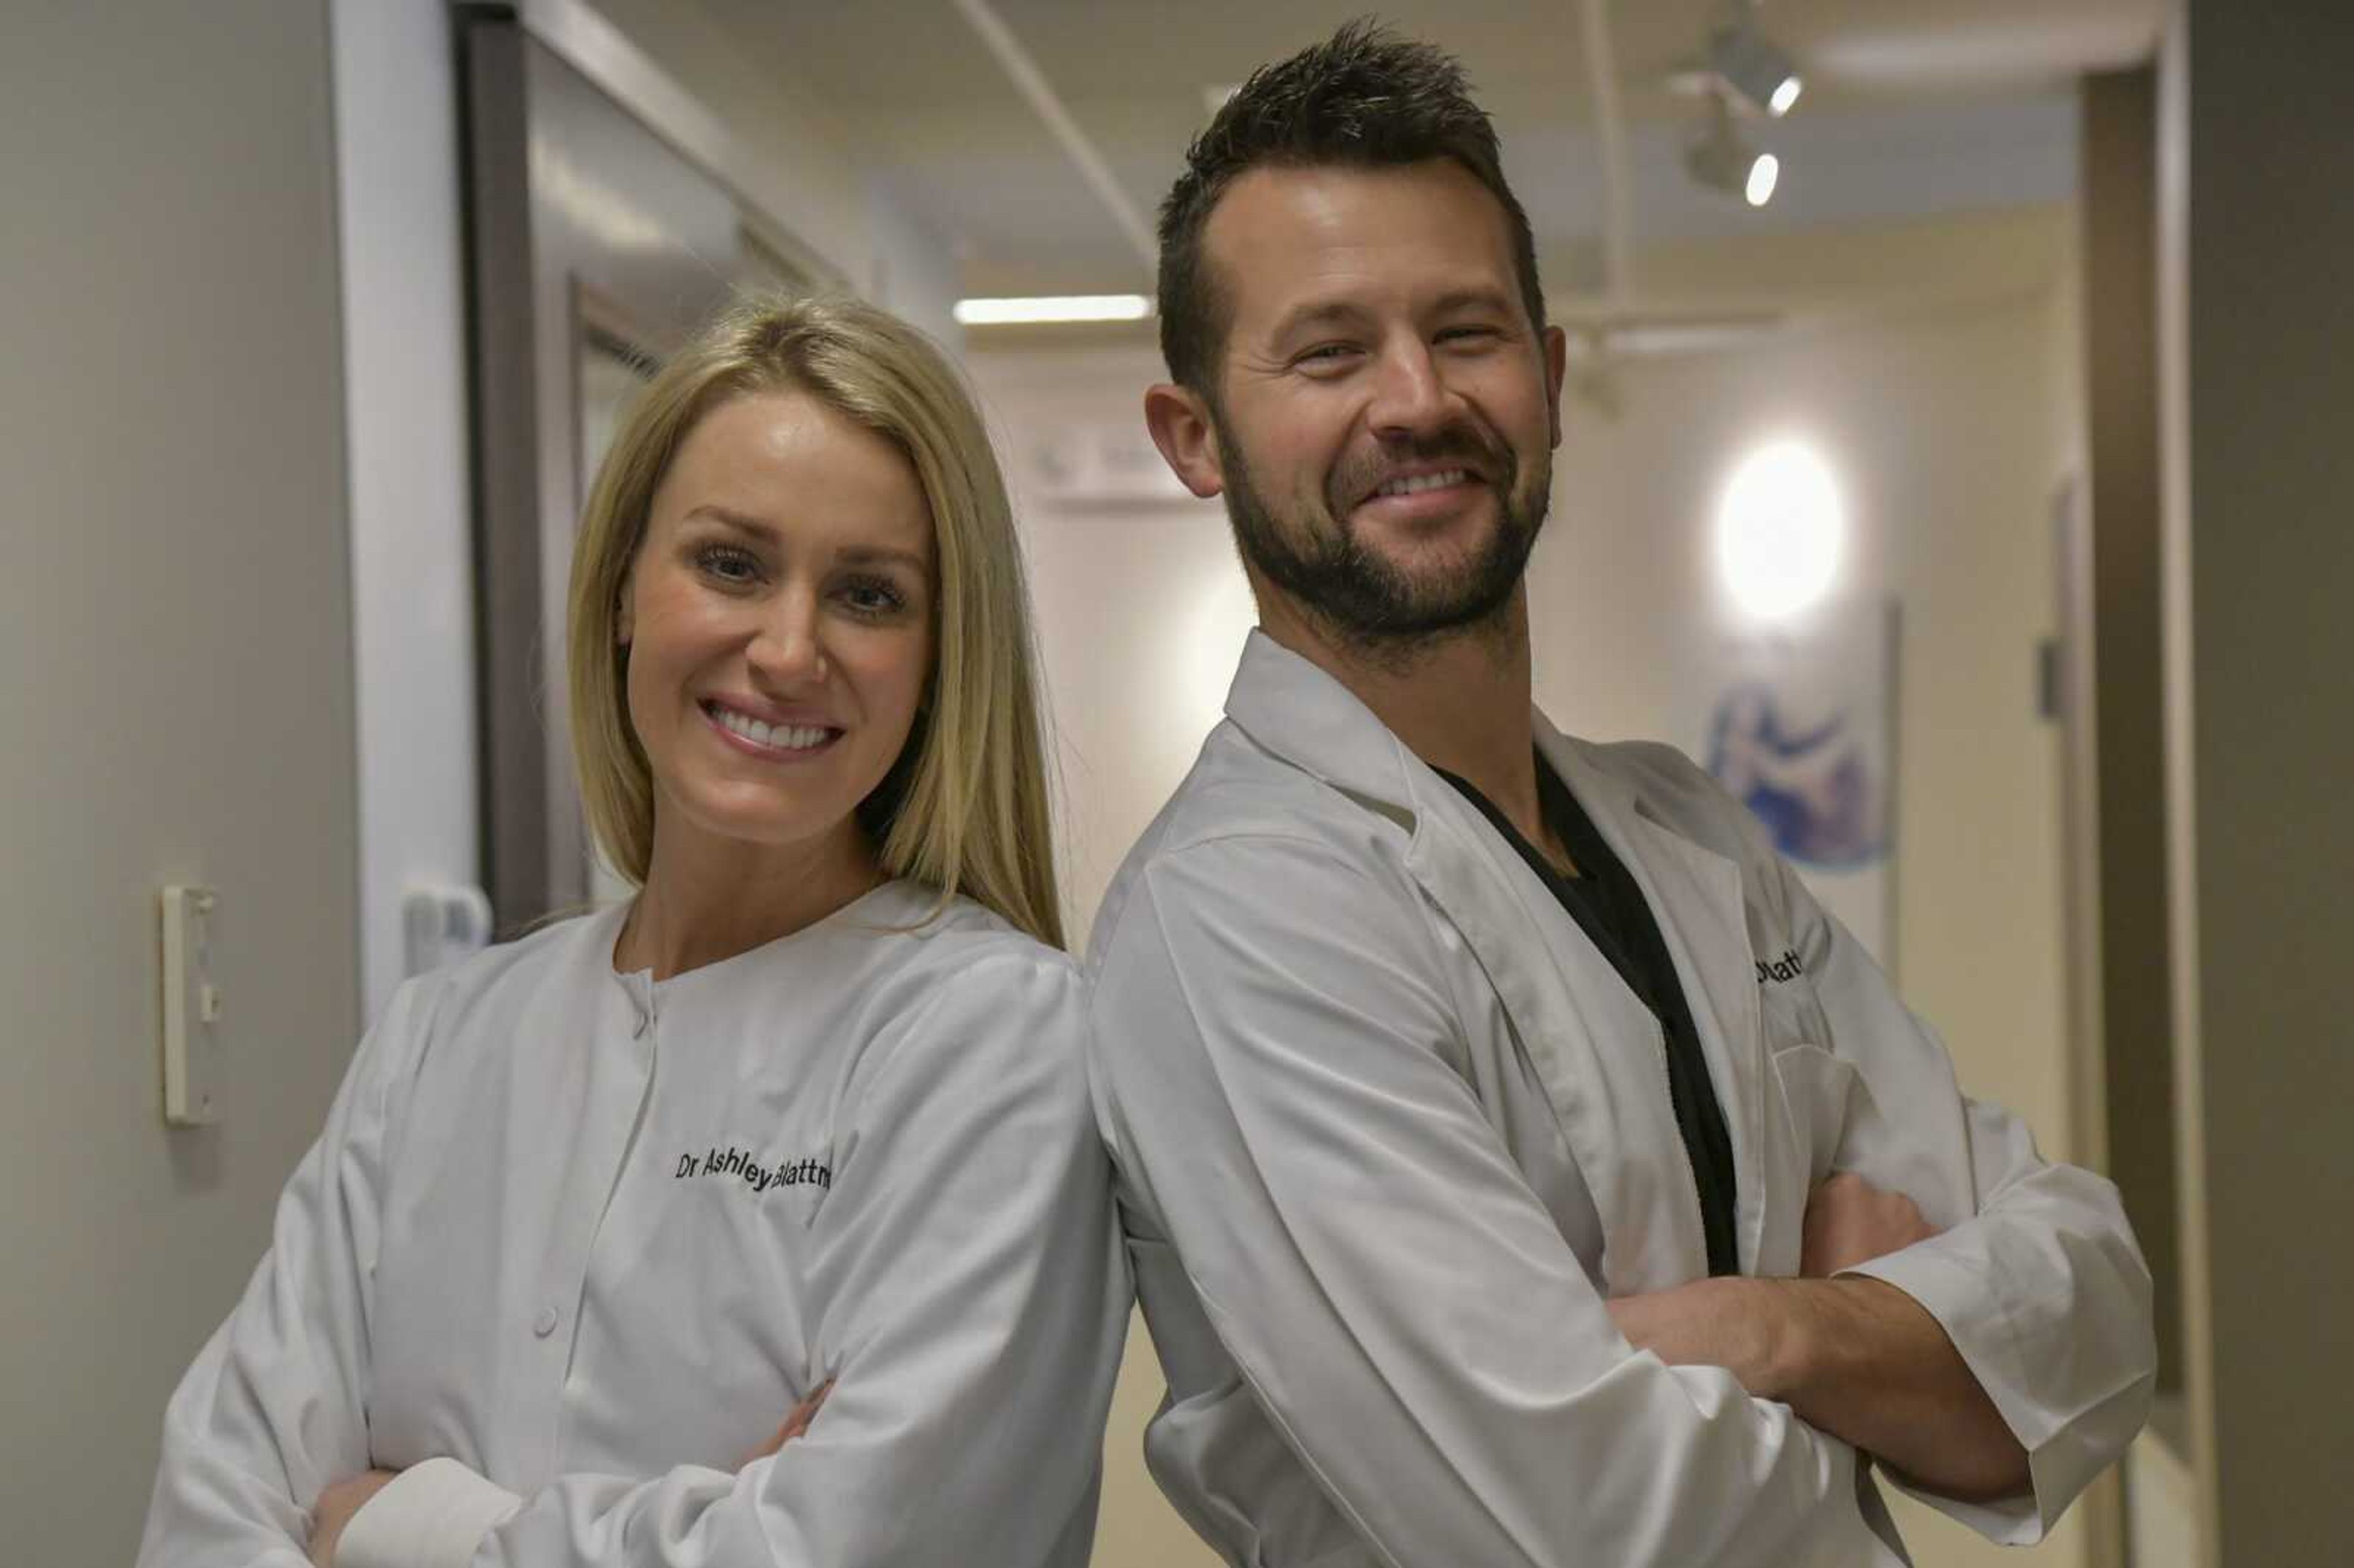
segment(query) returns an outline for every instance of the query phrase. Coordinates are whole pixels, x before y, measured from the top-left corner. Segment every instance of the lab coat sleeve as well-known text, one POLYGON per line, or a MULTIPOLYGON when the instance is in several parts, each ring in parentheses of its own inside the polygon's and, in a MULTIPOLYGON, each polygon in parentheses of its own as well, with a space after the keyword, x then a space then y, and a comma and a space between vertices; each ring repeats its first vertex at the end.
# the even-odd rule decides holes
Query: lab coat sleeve
POLYGON ((1085 1079, 1084 1009, 1077 973, 1066 961, 1026 953, 987 958, 945 980, 903 1027, 867 1049, 874 1065, 835 1133, 833 1179, 811 1230, 820 1378, 834 1386, 807 1433, 736 1473, 684 1466, 652 1478, 564 1475, 526 1499, 506 1495, 446 1461, 438 1483, 387 1489, 356 1515, 338 1568, 727 1564, 841 1568, 855 1565, 1030 1564, 1050 1560, 1066 1533, 1092 1531, 1102 1431, 1125 1331, 1129 1286, 1085 1079))
POLYGON ((1965 1097, 1936 1033, 1905 1008, 1864 948, 1813 899, 1797 876, 1755 834, 1749 854, 1785 906, 1824 1037, 1777 1055, 1776 1070, 1817 1150, 1830 1146, 1829 1166, 1911 1196, 1940 1235, 1852 1270, 1902 1288, 1935 1317, 2030 1457, 2031 1493, 1987 1506, 1907 1489, 1997 1542, 2025 1544, 2040 1540, 2086 1483, 2123 1454, 2150 1408, 2156 1357, 2149 1275, 2113 1184, 2090 1171, 2041 1159, 2024 1123, 2000 1107, 1965 1097))
POLYGON ((355 1054, 322 1133, 289 1181, 276 1208, 271 1243, 236 1308, 199 1352, 165 1410, 161 1456, 137 1563, 143 1568, 290 1568, 306 1563, 312 1505, 328 1485, 367 1470, 368 1319, 387 1145, 399 1082, 427 1024, 427 981, 404 984, 355 1054))
POLYGON ((1281 1436, 1370 1547, 1387 1563, 1705 1568, 1875 1562, 1878 1549, 1857 1515, 1853 1451, 1744 1390, 1722 1368, 1667 1366, 1621 1338, 1588 1277, 1447 1059, 1458 1027, 1437 955, 1448 936, 1404 873, 1320 842, 1270 834, 1217 839, 1157 853, 1098 947, 1094 1033, 1107 1128, 1129 1183, 1165 1229, 1216 1333, 1281 1436))

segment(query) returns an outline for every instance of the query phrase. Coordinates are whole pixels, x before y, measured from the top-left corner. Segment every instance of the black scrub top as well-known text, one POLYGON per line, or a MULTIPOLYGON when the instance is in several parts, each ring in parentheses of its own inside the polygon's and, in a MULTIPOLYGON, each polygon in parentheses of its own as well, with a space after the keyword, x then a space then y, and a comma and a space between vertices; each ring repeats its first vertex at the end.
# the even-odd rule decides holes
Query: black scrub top
POLYGON ((1540 751, 1534 762, 1543 820, 1567 849, 1579 874, 1565 876, 1517 832, 1504 813, 1465 779, 1437 769, 1510 842, 1660 1024, 1673 1110, 1699 1192, 1710 1274, 1738 1274, 1735 1171, 1726 1125, 1681 984, 1656 918, 1638 885, 1540 751))

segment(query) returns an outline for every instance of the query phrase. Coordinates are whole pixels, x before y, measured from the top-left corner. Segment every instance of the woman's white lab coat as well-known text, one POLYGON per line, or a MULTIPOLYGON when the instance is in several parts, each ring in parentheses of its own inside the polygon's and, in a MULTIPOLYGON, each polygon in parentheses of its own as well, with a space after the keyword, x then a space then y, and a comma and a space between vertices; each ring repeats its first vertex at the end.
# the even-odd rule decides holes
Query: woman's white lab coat
MULTIPOLYGON (((1146 1442, 1155 1476, 1193 1525, 1238 1563, 1600 1564, 1628 1568, 1896 1563, 1893 1527, 1852 1450, 1712 1370, 1630 1353, 1602 1301, 1690 1281, 1706 1273, 1700 1202, 1670 1103, 1658 1022, 1495 829, 1330 676, 1257 633, 1194 771, 1120 872, 1094 932, 1096 1097, 1116 1161, 1140 1295, 1172 1387, 1146 1442)), ((2154 1371, 2147 1274, 2109 1183, 2041 1160, 2018 1119, 1959 1092, 1946 1054, 1851 938, 1819 909, 1742 810, 1681 756, 1661 746, 1587 746, 1539 720, 1539 746, 1644 890, 1683 983, 1731 1135, 1744 1272, 1795 1275, 1808 1194, 1834 1170, 1908 1193, 1943 1234, 1861 1269, 1906 1290, 1938 1319, 2030 1455, 2034 1490, 2001 1506, 1938 1505, 1999 1541, 2033 1541, 2142 1424, 2154 1371)))
POLYGON ((1102 1422, 1122 1342, 1127 1299, 1102 1152, 1087 1104, 1076 966, 964 902, 917 930, 935 895, 893 883, 799 934, 659 984, 610 968, 620 909, 567 922, 403 988, 359 1050, 322 1137, 285 1189, 269 1255, 173 1399, 140 1563, 164 1568, 303 1563, 310 1504, 327 1484, 378 1466, 407 1472, 359 1514, 338 1552, 343 1564, 987 1564, 1080 1568, 1089 1554, 1102 1422), (772 1459, 743 1464, 801 1397, 830 1378, 835 1386, 811 1427, 772 1459))

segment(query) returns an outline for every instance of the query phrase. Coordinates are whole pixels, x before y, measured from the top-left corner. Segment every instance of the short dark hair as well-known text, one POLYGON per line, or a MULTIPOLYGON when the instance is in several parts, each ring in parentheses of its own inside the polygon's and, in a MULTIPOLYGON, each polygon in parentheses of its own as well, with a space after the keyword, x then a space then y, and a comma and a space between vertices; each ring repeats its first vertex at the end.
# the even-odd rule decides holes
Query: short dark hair
POLYGON ((1189 146, 1185 167, 1160 209, 1158 299, 1161 344, 1172 380, 1214 397, 1214 373, 1228 328, 1228 309, 1204 255, 1204 236, 1214 207, 1236 178, 1257 167, 1335 165, 1381 169, 1448 156, 1463 165, 1497 198, 1507 219, 1517 279, 1532 324, 1543 326, 1544 309, 1531 227, 1502 173, 1499 143, 1489 115, 1471 100, 1461 64, 1443 51, 1363 19, 1345 24, 1331 38, 1254 72, 1189 146))

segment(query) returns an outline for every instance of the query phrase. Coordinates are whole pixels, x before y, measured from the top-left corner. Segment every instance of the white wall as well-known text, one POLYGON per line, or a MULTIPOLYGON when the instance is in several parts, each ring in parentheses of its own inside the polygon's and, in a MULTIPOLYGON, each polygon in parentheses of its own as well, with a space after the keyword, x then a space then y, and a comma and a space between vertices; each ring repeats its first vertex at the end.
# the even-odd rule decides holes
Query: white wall
POLYGON ((199 6, 12 6, 0 71, 0 861, 8 891, 0 950, 0 1559, 64 1568, 121 1568, 135 1551, 166 1395, 260 1255, 275 1192, 313 1136, 352 1044, 357 1002, 350 620, 326 5, 321 0, 225 0, 199 6), (215 957, 226 1000, 224 1120, 210 1130, 167 1131, 159 1114, 157 887, 174 880, 209 882, 223 897, 215 957))
MULTIPOLYGON (((1734 353, 1627 365, 1625 412, 1615 419, 1574 402, 1557 465, 1553 517, 1531 568, 1539 701, 1567 727, 1600 737, 1658 735, 1721 620, 1707 531, 1723 471, 1759 436, 1801 429, 1819 441, 1841 476, 1855 532, 1851 587, 1902 599, 1904 621, 1900 728, 1899 961, 1908 999, 1944 1030, 1971 1091, 2020 1109, 2051 1154, 2066 1155, 2056 732, 2034 713, 2035 641, 2052 628, 2050 495, 2074 452, 2073 313, 2056 276, 2037 291, 1784 334, 1734 353)), ((1251 607, 1216 503, 1046 505, 1042 452, 1138 437, 1141 388, 1161 375, 1157 355, 1141 346, 1061 352, 977 352, 971 356, 1021 499, 1066 788, 1064 846, 1075 928, 1083 931, 1119 859, 1180 779, 1217 713, 1251 607)), ((1140 1334, 1114 1410, 1100 1563, 1118 1565, 1206 1563, 1142 1474, 1137 1436, 1161 1388, 1140 1334)), ((1904 1523, 1924 1568, 1955 1568, 1995 1554, 1944 1519, 1908 1508, 1904 1523)), ((2081 1561, 2073 1521, 2036 1561, 2081 1561)), ((2020 239, 2042 247, 2048 225, 2020 239)))

